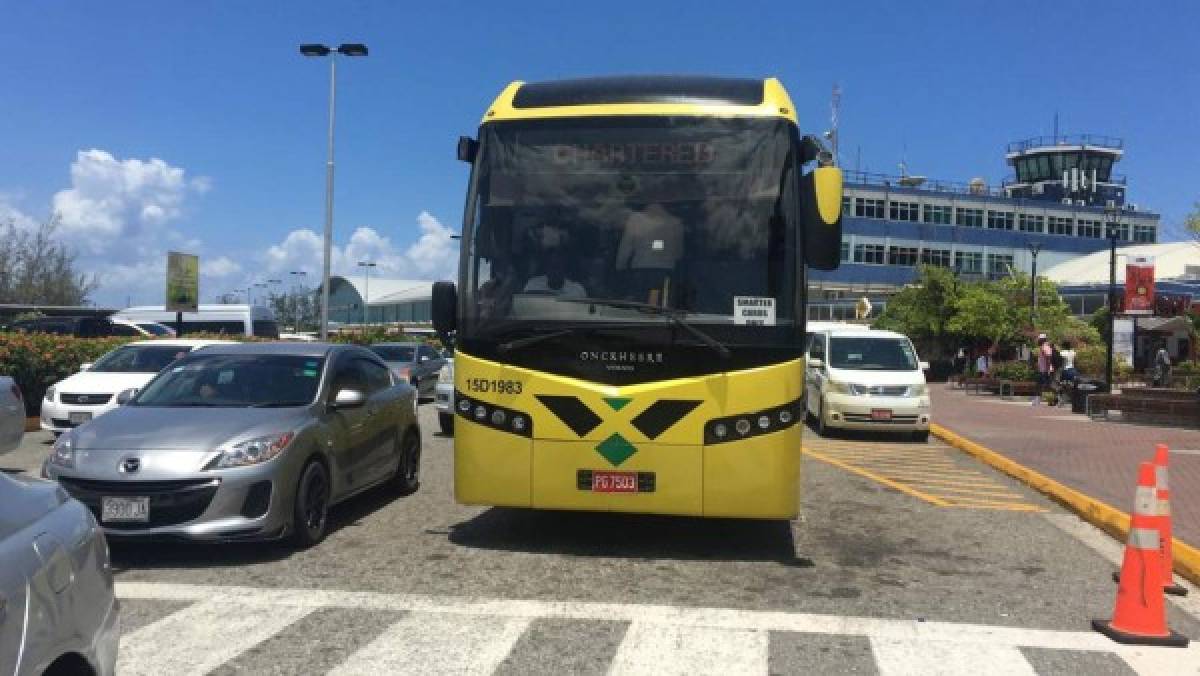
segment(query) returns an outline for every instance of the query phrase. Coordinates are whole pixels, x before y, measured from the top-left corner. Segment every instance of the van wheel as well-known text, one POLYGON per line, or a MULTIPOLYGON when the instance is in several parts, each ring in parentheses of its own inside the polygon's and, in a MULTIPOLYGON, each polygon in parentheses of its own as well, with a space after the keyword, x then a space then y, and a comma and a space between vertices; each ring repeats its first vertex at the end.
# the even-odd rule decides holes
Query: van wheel
POLYGON ((410 430, 402 439, 398 440, 399 462, 394 482, 400 495, 406 496, 415 493, 419 487, 419 481, 421 450, 421 440, 419 434, 410 430))
POLYGON ((452 414, 440 413, 438 415, 440 429, 443 435, 449 436, 453 436, 453 429, 454 417, 452 414))
POLYGON ((301 473, 295 496, 293 514, 293 543, 299 548, 309 548, 319 543, 326 535, 331 490, 329 476, 323 465, 315 460, 310 460, 301 473))

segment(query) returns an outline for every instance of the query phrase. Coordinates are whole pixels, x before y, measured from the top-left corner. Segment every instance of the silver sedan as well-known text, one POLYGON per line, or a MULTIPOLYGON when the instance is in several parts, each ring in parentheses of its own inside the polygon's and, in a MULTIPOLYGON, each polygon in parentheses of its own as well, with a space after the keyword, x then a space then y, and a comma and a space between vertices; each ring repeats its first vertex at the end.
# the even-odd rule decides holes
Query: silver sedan
POLYGON ((69 498, 60 487, 48 481, 0 474, 0 674, 93 674, 107 676, 114 672, 118 648, 119 618, 106 542, 94 518, 82 504, 69 498))
POLYGON ((20 389, 12 378, 8 376, 0 376, 0 454, 13 450, 19 445, 24 433, 26 414, 24 400, 20 389))
POLYGON ((398 493, 408 495, 418 489, 421 440, 416 418, 416 393, 408 383, 397 382, 379 356, 357 346, 316 343, 261 343, 216 346, 195 352, 166 369, 135 395, 122 393, 125 405, 61 436, 44 465, 44 473, 90 507, 110 537, 135 538, 175 537, 195 540, 292 538, 297 546, 309 547, 325 537, 329 506, 376 485, 390 482, 398 493))

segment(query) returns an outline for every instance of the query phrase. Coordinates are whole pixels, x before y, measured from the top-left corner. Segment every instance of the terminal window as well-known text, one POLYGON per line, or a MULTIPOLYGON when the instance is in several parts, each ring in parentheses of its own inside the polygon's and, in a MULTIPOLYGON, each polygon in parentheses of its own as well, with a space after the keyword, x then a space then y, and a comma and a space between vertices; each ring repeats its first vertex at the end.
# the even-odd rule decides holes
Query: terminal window
POLYGON ((840 256, 841 262, 850 262, 850 243, 844 239, 841 243, 840 256))
POLYGON ((1152 243, 1156 241, 1156 235, 1154 226, 1148 225, 1134 225, 1133 233, 1135 242, 1152 243))
POLYGON ((1127 223, 1119 223, 1117 226, 1118 235, 1118 239, 1125 241, 1129 241, 1130 228, 1127 223))
POLYGON ((924 222, 934 224, 950 224, 952 220, 951 215, 952 207, 947 205, 925 205, 924 210, 924 222))
POLYGON ((1069 235, 1073 234, 1072 218, 1067 217, 1048 216, 1048 234, 1069 235))
POLYGON ((988 229, 1012 230, 1014 226, 1014 214, 1011 212, 988 211, 988 229))
POLYGON ((1093 220, 1077 219, 1077 229, 1076 233, 1079 237, 1098 238, 1104 237, 1101 221, 1093 220))
POLYGON ((1026 232, 1034 232, 1039 233, 1043 231, 1044 218, 1040 215, 1021 214, 1019 217, 1019 230, 1026 232))
POLYGON ((948 268, 951 263, 951 252, 946 249, 923 249, 920 258, 922 264, 930 265, 948 268))
POLYGON ((908 247, 893 246, 889 248, 888 263, 894 265, 915 266, 918 261, 918 249, 915 247, 908 247))
POLYGON ((982 274, 983 270, 983 254, 980 252, 960 251, 955 253, 955 266, 961 274, 982 274))
POLYGON ((855 246, 854 255, 854 263, 876 264, 881 265, 885 263, 885 246, 876 244, 859 244, 855 246))
POLYGON ((983 223, 983 209, 960 208, 956 211, 956 224, 960 226, 977 227, 982 227, 983 223))
POLYGON ((880 199, 859 198, 857 201, 855 215, 864 218, 882 219, 885 217, 884 200, 880 199))
POLYGON ((990 275, 995 276, 1007 275, 1014 262, 1014 256, 1010 254, 988 254, 988 270, 990 275))
POLYGON ((842 199, 842 212, 844 216, 850 216, 852 211, 852 198, 848 196, 844 196, 842 199))
POLYGON ((889 215, 892 220, 905 221, 911 221, 915 222, 919 220, 919 203, 915 202, 902 202, 892 201, 890 204, 890 211, 889 215))

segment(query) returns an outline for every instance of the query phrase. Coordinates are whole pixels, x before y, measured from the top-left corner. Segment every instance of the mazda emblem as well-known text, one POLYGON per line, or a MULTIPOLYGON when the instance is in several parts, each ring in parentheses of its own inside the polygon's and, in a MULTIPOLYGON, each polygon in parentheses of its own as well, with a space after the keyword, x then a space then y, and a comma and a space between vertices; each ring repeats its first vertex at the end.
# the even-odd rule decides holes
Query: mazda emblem
POLYGON ((135 473, 139 471, 140 467, 140 459, 136 458, 127 458, 122 461, 120 469, 126 473, 135 473))

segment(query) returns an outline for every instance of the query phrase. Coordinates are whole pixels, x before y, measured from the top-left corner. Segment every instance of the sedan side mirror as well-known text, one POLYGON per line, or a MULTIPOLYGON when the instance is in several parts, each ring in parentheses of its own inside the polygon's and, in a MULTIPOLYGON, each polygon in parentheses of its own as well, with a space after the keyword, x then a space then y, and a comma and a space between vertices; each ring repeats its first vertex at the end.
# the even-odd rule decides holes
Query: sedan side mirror
POLYGON ((334 410, 355 408, 363 406, 366 401, 366 396, 361 390, 343 389, 338 391, 331 406, 334 410))
POLYGON ((94 364, 90 362, 86 362, 81 364, 79 369, 81 372, 90 370, 94 364))
POLYGON ((807 363, 810 368, 816 369, 820 369, 824 367, 824 363, 822 359, 818 358, 809 358, 807 363))
POLYGON ((138 388, 129 388, 118 393, 116 400, 117 405, 121 406, 125 405, 135 397, 138 391, 138 388))

